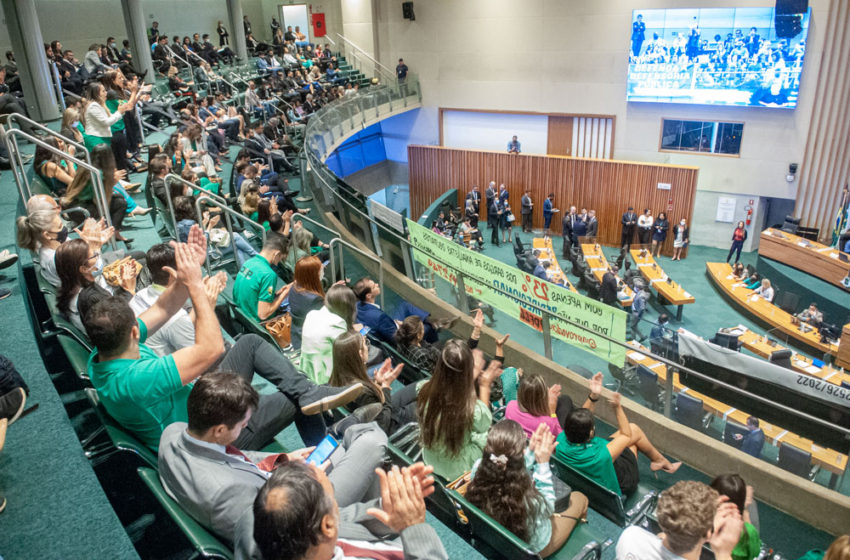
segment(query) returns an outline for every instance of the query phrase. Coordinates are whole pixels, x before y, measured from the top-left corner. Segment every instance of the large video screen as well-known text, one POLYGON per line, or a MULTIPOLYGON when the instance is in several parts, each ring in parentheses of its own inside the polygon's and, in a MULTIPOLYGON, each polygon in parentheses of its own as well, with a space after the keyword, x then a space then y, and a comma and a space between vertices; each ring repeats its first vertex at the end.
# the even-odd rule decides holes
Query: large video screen
POLYGON ((632 17, 627 94, 628 101, 794 108, 797 102, 811 10, 801 14, 783 15, 775 22, 775 8, 744 8, 712 9, 657 9, 635 10, 632 17))

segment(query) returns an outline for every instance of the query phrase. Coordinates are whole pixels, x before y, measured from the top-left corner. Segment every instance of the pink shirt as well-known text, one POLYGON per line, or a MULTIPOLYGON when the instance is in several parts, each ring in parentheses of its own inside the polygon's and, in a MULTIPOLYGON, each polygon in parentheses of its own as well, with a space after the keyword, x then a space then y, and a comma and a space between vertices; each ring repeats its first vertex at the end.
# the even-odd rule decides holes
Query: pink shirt
POLYGON ((537 416, 520 410, 518 401, 514 400, 509 402, 506 407, 505 418, 511 420, 515 421, 520 424, 529 438, 541 423, 546 424, 549 428, 553 436, 556 436, 563 431, 557 418, 549 416, 537 416))

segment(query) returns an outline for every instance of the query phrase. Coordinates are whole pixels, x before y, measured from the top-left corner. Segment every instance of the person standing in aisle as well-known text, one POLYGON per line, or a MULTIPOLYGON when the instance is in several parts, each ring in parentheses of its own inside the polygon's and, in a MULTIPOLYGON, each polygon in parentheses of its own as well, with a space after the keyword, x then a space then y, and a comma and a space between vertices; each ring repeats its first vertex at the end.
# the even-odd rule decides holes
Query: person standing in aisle
POLYGON ((521 199, 522 231, 525 232, 531 232, 532 229, 533 203, 530 193, 531 189, 527 189, 521 199))
POLYGON ((737 252, 735 263, 739 263, 743 244, 747 240, 748 234, 745 225, 743 221, 739 221, 732 235, 732 244, 726 260, 727 264, 728 264, 734 252, 737 252))

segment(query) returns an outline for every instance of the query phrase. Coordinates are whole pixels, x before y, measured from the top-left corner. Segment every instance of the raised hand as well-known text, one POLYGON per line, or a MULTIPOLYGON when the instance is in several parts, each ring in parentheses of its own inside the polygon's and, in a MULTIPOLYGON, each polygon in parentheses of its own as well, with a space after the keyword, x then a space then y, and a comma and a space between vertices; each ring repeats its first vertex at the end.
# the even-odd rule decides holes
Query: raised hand
POLYGON ((590 380, 589 386, 591 394, 594 398, 598 398, 601 393, 603 386, 603 375, 601 372, 597 372, 590 380))
POLYGON ((740 539, 741 533, 743 529, 743 519, 736 505, 726 502, 718 505, 714 520, 714 531, 709 542, 710 546, 716 557, 724 559, 731 558, 731 553, 740 539))
POLYGON ((131 260, 121 265, 119 282, 121 287, 125 290, 131 293, 135 293, 137 280, 137 269, 135 260, 131 260))
POLYGON ((621 406, 621 394, 617 392, 612 392, 608 398, 608 401, 612 408, 617 408, 621 406))
MULTIPOLYGON (((507 334, 505 334, 502 338, 498 339, 495 340, 496 346, 501 348, 510 337, 510 333, 507 334)), ((483 314, 480 309, 479 308, 479 313, 483 314)))
POLYGON ((191 228, 188 235, 186 245, 191 249, 198 266, 201 266, 206 261, 207 249, 207 239, 200 225, 194 224, 191 228))
POLYGON ((533 434, 529 444, 529 448, 534 453, 535 459, 539 464, 548 463, 555 449, 556 445, 555 438, 552 434, 547 425, 540 423, 533 434))
POLYGON ((475 348, 477 349, 472 350, 473 359, 474 367, 474 377, 477 379, 481 375, 484 370, 486 363, 483 352, 479 349, 475 348))
POLYGON ((216 275, 205 277, 203 281, 206 295, 211 305, 215 306, 219 295, 223 291, 226 286, 227 280, 227 274, 223 271, 219 271, 216 275))
POLYGON ((384 388, 389 388, 394 380, 397 379, 404 366, 403 362, 394 367, 388 357, 384 362, 379 370, 375 372, 374 376, 375 380, 379 387, 384 388))
MULTIPOLYGON (((172 241, 171 244, 175 251, 176 270, 169 267, 164 267, 166 271, 178 281, 188 288, 195 287, 199 287, 203 290, 203 280, 200 263, 197 260, 195 252, 190 244, 184 243, 179 243, 172 241)), ((196 224, 193 229, 197 228, 196 224)))
POLYGON ((473 327, 480 330, 483 326, 484 322, 484 315, 481 309, 477 309, 473 318, 473 327))
POLYGON ((501 375, 502 370, 501 363, 496 360, 491 360, 486 369, 482 373, 478 379, 480 383, 485 383, 488 385, 492 383, 495 379, 501 375))
POLYGON ((549 408, 551 413, 554 413, 556 409, 559 396, 561 395, 561 390, 562 388, 560 384, 555 384, 548 388, 548 395, 547 393, 549 408))
POLYGON ((395 465, 389 473, 379 469, 375 469, 380 481, 381 491, 381 509, 371 508, 366 512, 398 534, 410 526, 424 523, 426 510, 423 494, 422 485, 418 477, 414 477, 408 467, 400 469, 395 465))

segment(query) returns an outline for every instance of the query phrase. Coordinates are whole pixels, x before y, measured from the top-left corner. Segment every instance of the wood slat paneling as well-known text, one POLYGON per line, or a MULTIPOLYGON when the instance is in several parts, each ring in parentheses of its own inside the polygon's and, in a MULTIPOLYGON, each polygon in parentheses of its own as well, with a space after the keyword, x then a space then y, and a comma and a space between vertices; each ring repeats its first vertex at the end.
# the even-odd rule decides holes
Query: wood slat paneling
MULTIPOLYGON (((599 240, 604 245, 615 246, 619 244, 621 231, 620 218, 630 204, 639 212, 644 208, 652 208, 654 215, 667 210, 668 199, 673 198, 673 211, 667 213, 672 225, 684 216, 692 224, 698 169, 693 167, 579 158, 563 156, 517 155, 429 146, 412 146, 408 149, 411 214, 418 217, 433 200, 450 188, 458 188, 459 204, 474 185, 480 185, 482 194, 490 180, 506 184, 510 193, 509 201, 518 221, 522 195, 526 187, 530 188, 535 207, 533 226, 541 229, 543 224, 542 210, 544 198, 551 192, 555 192, 555 206, 562 210, 557 222, 553 221, 553 231, 561 233, 560 219, 568 210, 570 205, 595 210, 600 223, 599 240), (658 190, 658 182, 672 184, 672 190, 658 190)), ((672 254, 672 235, 668 234, 663 254, 672 254)), ((482 221, 486 214, 482 206, 482 221)))
POLYGON ((573 123, 573 117, 553 116, 548 116, 548 139, 547 154, 552 155, 571 155, 573 123))

